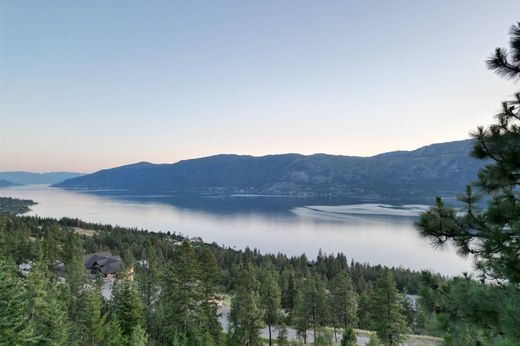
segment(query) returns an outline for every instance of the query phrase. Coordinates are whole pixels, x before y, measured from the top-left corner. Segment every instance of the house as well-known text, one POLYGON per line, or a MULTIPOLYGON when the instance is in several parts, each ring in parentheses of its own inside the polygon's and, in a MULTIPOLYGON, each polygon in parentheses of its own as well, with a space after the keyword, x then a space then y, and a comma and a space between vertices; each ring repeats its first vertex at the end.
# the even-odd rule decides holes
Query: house
MULTIPOLYGON (((92 275, 101 275, 105 278, 115 278, 123 269, 123 264, 122 260, 120 256, 113 256, 110 251, 101 252, 89 254, 83 256, 83 260, 85 267, 89 270, 92 275)), ((133 270, 131 270, 126 274, 133 274, 133 270)))

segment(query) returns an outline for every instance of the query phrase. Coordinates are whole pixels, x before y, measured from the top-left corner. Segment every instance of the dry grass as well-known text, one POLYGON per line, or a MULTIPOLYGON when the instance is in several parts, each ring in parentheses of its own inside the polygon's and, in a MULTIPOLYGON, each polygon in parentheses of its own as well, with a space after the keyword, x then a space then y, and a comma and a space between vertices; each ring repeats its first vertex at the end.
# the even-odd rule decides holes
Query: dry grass
POLYGON ((79 235, 87 236, 91 237, 98 233, 96 230, 93 230, 85 229, 77 227, 73 227, 75 233, 79 235))

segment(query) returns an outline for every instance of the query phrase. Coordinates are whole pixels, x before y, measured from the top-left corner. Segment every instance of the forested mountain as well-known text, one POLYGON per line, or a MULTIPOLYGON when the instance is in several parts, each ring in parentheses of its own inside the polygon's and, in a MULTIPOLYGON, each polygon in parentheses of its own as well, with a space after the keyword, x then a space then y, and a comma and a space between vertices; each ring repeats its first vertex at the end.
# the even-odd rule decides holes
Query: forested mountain
POLYGON ((25 185, 40 184, 53 184, 58 183, 64 180, 82 176, 83 174, 79 173, 69 172, 59 172, 37 173, 21 171, 10 171, 8 172, 0 172, 0 180, 6 180, 12 183, 25 185))
POLYGON ((329 196, 359 199, 370 201, 401 200, 405 201, 420 200, 437 195, 449 196, 462 192, 467 182, 472 180, 483 163, 468 156, 472 145, 471 139, 426 146, 413 151, 396 151, 369 157, 342 156, 322 154, 309 155, 291 154, 273 155, 258 157, 238 155, 221 155, 181 161, 173 164, 155 164, 144 162, 104 170, 88 175, 67 180, 53 186, 69 188, 104 189, 126 190, 140 192, 187 193, 207 193, 228 194, 239 193, 308 196, 329 196))

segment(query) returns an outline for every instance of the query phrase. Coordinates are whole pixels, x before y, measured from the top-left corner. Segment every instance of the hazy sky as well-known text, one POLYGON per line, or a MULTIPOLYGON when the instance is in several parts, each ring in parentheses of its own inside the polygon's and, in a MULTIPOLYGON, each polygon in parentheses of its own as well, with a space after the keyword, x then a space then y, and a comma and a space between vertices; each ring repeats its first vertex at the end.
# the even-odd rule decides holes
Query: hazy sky
POLYGON ((0 170, 69 170, 86 172, 138 161, 167 162, 219 153, 264 154, 294 152, 310 154, 318 152, 365 156, 397 149, 412 149, 431 143, 467 138, 467 133, 477 125, 490 123, 501 102, 515 91, 515 85, 501 79, 485 69, 484 61, 497 46, 507 46, 509 26, 520 19, 520 1, 279 1, 105 1, 43 1, 0 0, 0 170))

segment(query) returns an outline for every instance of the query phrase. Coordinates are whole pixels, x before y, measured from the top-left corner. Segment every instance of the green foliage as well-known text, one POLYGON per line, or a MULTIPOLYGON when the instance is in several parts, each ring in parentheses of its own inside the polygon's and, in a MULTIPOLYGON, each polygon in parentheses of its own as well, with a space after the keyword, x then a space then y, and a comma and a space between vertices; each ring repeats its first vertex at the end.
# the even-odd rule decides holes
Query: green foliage
POLYGON ((147 336, 145 331, 144 330, 141 326, 138 325, 134 328, 133 328, 132 332, 129 337, 128 346, 146 346, 148 341, 148 336, 147 336))
MULTIPOLYGON (((34 201, 7 197, 0 197, 0 214, 8 213, 21 214, 29 211, 30 210, 29 206, 36 204, 34 201)), ((10 186, 8 185, 1 185, 7 181, 0 179, 0 187, 10 186)))
POLYGON ((231 339, 231 344, 236 345, 255 346, 263 344, 260 337, 260 332, 262 325, 263 312, 260 306, 259 287, 253 265, 249 260, 243 266, 240 272, 240 276, 238 280, 235 295, 232 300, 231 310, 229 316, 229 323, 231 339))
POLYGON ((332 338, 332 333, 330 330, 321 327, 316 329, 316 332, 313 345, 318 346, 331 346, 333 345, 332 338))
POLYGON ((334 279, 332 286, 332 291, 331 302, 333 309, 333 318, 338 321, 344 329, 356 327, 357 324, 358 294, 354 291, 351 278, 346 270, 343 270, 338 273, 334 279))
POLYGON ((356 346, 357 344, 357 339, 353 329, 351 327, 344 330, 340 344, 340 346, 356 346))
POLYGON ((33 340, 33 335, 32 324, 29 323, 29 317, 26 313, 28 306, 27 293, 21 282, 16 276, 13 263, 0 259, 0 345, 4 346, 26 344, 33 340))
POLYGON ((161 308, 163 312, 163 323, 162 332, 165 338, 172 340, 181 336, 186 339, 189 345, 195 345, 202 335, 207 331, 211 333, 214 342, 218 342, 220 331, 218 324, 214 302, 215 298, 215 291, 211 282, 206 280, 214 280, 217 274, 213 272, 215 266, 211 264, 211 258, 205 257, 204 262, 204 267, 195 254, 189 242, 185 241, 165 271, 163 281, 163 290, 160 298, 161 308))
POLYGON ((143 317, 143 308, 139 293, 135 284, 129 281, 119 280, 114 287, 111 305, 112 305, 112 313, 117 320, 124 336, 131 336, 135 328, 142 328, 144 324, 143 317))
POLYGON ((114 318, 109 319, 107 323, 105 324, 104 329, 104 333, 103 346, 118 346, 125 345, 127 341, 123 334, 122 330, 118 321, 116 317, 112 317, 114 318))
POLYGON ((27 291, 29 294, 29 300, 28 313, 30 317, 30 323, 35 337, 35 341, 28 344, 41 345, 51 345, 56 346, 63 345, 67 345, 70 328, 67 313, 67 308, 63 300, 58 287, 52 280, 50 275, 42 261, 34 265, 30 274, 27 280, 27 291))
POLYGON ((278 327, 277 345, 280 346, 289 346, 288 335, 288 331, 287 326, 283 323, 281 323, 278 327))
MULTIPOLYGON (((494 123, 488 127, 479 127, 473 132, 474 144, 472 155, 487 165, 478 172, 478 181, 474 184, 480 196, 475 194, 471 186, 467 186, 465 193, 458 197, 464 208, 456 210, 445 205, 439 196, 436 201, 436 205, 422 215, 417 225, 419 232, 439 247, 451 242, 461 255, 473 255, 481 281, 477 282, 466 276, 439 283, 436 277, 425 275, 422 307, 431 315, 431 329, 443 334, 447 345, 455 345, 475 343, 492 344, 513 342, 520 343, 520 333, 517 328, 520 323, 520 249, 518 245, 520 234, 520 174, 520 93, 516 93, 512 99, 503 103, 494 123)), ((488 62, 488 67, 504 77, 517 80, 520 75, 520 22, 511 28, 510 52, 498 47, 494 55, 488 62)))
MULTIPOLYGON (((332 325, 338 328, 340 319, 333 298, 339 303, 342 291, 352 294, 368 291, 382 271, 383 267, 349 262, 343 254, 333 255, 319 254, 315 261, 303 256, 289 258, 283 255, 261 255, 255 250, 237 251, 199 242, 176 243, 183 238, 174 234, 150 232, 89 223, 67 218, 61 220, 3 215, 0 219, 0 257, 21 263, 33 258, 36 271, 46 273, 32 284, 37 288, 31 296, 25 288, 31 279, 15 273, 12 265, 13 276, 21 287, 19 298, 26 307, 27 333, 19 333, 35 343, 58 339, 59 345, 62 335, 67 345, 126 345, 140 342, 147 336, 149 344, 170 345, 176 337, 185 345, 223 345, 226 341, 217 318, 217 304, 220 300, 220 293, 233 293, 233 310, 229 317, 231 330, 229 344, 242 346, 247 335, 253 335, 251 344, 260 343, 259 332, 265 323, 294 325, 303 339, 309 329, 315 330, 319 339, 322 327, 332 325), (83 253, 106 251, 136 259, 136 281, 132 283, 119 279, 113 290, 113 299, 105 303, 100 294, 99 279, 92 278, 85 272, 82 257, 83 253), (52 333, 42 334, 44 323, 62 322, 65 329, 53 328, 52 333), (38 319, 28 315, 32 306, 44 312, 38 319), (93 230, 87 234, 75 234, 76 228, 93 230), (64 262, 64 269, 58 267, 52 259, 64 262), (352 277, 352 293, 347 280, 343 280, 347 276, 352 277), (51 314, 57 316, 54 322, 48 318, 51 314), (39 331, 36 336, 31 333, 37 326, 39 331), (283 301, 286 307, 284 312, 280 307, 283 301), (233 318, 241 323, 230 323, 233 318)), ((392 269, 400 289, 416 291, 419 282, 417 273, 402 269, 392 269)), ((358 309, 361 317, 361 302, 358 309)))
POLYGON ((520 22, 510 28, 511 37, 510 42, 510 49, 509 53, 505 48, 496 48, 495 53, 491 58, 487 60, 487 65, 489 69, 495 71, 499 75, 507 79, 518 79, 520 75, 520 22))
POLYGON ((152 336, 157 336, 159 328, 155 322, 159 319, 158 312, 159 308, 157 303, 160 290, 160 276, 161 274, 158 263, 157 252, 151 244, 147 243, 145 248, 143 262, 135 267, 135 276, 142 299, 144 310, 144 318, 146 329, 152 336))
POLYGON ((76 343, 87 346, 88 345, 97 345, 102 342, 104 335, 104 329, 105 319, 101 311, 103 302, 99 287, 94 286, 86 288, 81 292, 75 304, 74 311, 74 323, 73 327, 74 331, 71 335, 71 344, 76 343))
POLYGON ((519 293, 517 289, 511 286, 499 286, 485 285, 475 281, 468 277, 455 278, 448 281, 443 281, 429 273, 423 273, 424 284, 422 292, 421 308, 430 313, 433 318, 431 329, 443 335, 448 345, 455 345, 460 344, 461 340, 471 340, 485 344, 491 344, 501 338, 506 337, 516 341, 520 340, 520 332, 517 327, 520 323, 520 310, 519 293))
POLYGON ((264 312, 264 322, 267 324, 269 333, 269 345, 272 345, 271 327, 278 322, 281 317, 281 293, 278 284, 278 278, 276 273, 273 268, 269 268, 265 271, 261 286, 261 292, 260 296, 261 300, 261 306, 264 312))
POLYGON ((371 296, 371 323, 378 335, 384 343, 391 346, 399 344, 402 340, 402 334, 408 331, 405 318, 402 312, 403 308, 400 302, 397 289, 390 271, 386 271, 377 281, 371 296))
POLYGON ((381 341, 378 336, 377 334, 372 334, 370 338, 368 344, 367 342, 366 346, 380 346, 382 345, 381 341))

